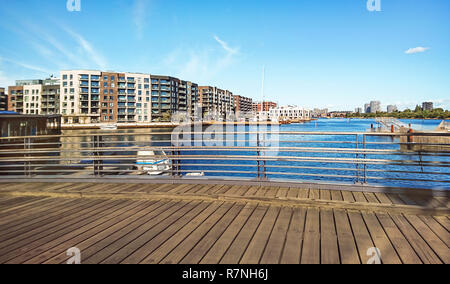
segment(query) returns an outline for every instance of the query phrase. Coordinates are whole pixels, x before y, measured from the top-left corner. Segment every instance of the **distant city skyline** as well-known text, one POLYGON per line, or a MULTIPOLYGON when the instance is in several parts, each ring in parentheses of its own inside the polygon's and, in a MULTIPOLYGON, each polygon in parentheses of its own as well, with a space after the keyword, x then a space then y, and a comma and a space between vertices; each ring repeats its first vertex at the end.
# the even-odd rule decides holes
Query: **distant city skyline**
POLYGON ((0 35, 3 40, 0 50, 0 87, 7 87, 22 79, 44 78, 52 74, 59 78, 59 70, 83 69, 160 74, 184 78, 202 85, 219 86, 236 94, 261 101, 261 71, 265 65, 265 100, 276 102, 280 105, 296 105, 307 108, 324 108, 341 111, 359 108, 369 101, 380 101, 383 111, 390 105, 395 105, 401 110, 432 101, 435 108, 450 109, 450 69, 450 32, 450 2, 445 0, 416 1, 404 0, 381 1, 382 12, 368 12, 365 0, 317 1, 201 1, 138 0, 82 1, 81 12, 67 12, 66 1, 40 1, 34 0, 14 1, 0 0, 0 35))

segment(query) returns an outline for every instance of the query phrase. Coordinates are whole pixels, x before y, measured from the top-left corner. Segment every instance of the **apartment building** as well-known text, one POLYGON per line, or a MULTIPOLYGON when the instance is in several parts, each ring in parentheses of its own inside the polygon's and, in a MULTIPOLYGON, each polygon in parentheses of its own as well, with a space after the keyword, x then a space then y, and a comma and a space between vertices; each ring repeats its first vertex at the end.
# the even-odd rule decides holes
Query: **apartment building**
POLYGON ((215 120, 223 120, 227 119, 228 115, 235 112, 235 98, 232 92, 225 90, 220 89, 216 87, 208 86, 199 86, 199 103, 201 104, 204 117, 208 117, 215 120))
POLYGON ((397 106, 393 105, 388 105, 387 108, 387 113, 392 113, 397 111, 398 110, 397 106))
POLYGON ((376 113, 381 112, 381 102, 379 101, 371 101, 370 104, 370 113, 376 113))
POLYGON ((248 113, 252 112, 253 102, 254 101, 250 98, 245 97, 237 95, 235 97, 234 95, 235 107, 236 114, 238 117, 240 113, 248 113))
POLYGON ((277 108, 277 103, 269 101, 265 101, 263 102, 254 102, 252 106, 252 111, 256 113, 257 112, 262 112, 260 111, 268 112, 272 109, 277 108))
POLYGON ((270 110, 269 113, 269 117, 271 121, 283 121, 287 120, 292 121, 306 121, 311 119, 312 117, 312 112, 303 108, 301 108, 297 106, 281 106, 283 107, 278 107, 270 110))
POLYGON ((5 92, 5 88, 0 88, 0 111, 7 111, 8 109, 8 97, 6 93, 5 92))
POLYGON ((52 77, 44 80, 39 79, 33 80, 17 80, 15 86, 8 87, 10 95, 8 102, 8 110, 23 114, 40 115, 53 115, 59 113, 59 97, 60 87, 58 79, 52 77))
POLYGON ((422 105, 422 110, 425 111, 433 111, 434 107, 434 106, 433 102, 424 102, 422 105))
POLYGON ((150 103, 150 75, 138 73, 126 73, 108 72, 85 70, 61 71, 61 99, 60 106, 63 117, 63 123, 79 123, 83 124, 92 123, 124 123, 151 122, 150 103))

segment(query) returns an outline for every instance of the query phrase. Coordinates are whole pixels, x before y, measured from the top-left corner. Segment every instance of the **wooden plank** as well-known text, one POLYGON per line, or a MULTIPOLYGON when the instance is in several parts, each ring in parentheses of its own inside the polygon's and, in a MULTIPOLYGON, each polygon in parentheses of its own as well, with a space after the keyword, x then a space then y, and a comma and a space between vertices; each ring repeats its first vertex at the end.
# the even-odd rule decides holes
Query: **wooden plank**
POLYGON ((440 224, 449 232, 450 232, 450 221, 447 217, 441 216, 433 216, 434 219, 440 224))
POLYGON ((44 230, 36 234, 29 235, 25 238, 20 238, 20 241, 13 239, 13 243, 9 245, 7 250, 2 249, 5 253, 0 256, 0 263, 21 263, 16 261, 18 256, 29 252, 44 245, 50 241, 87 224, 95 220, 95 219, 110 213, 119 208, 126 206, 133 202, 115 201, 108 201, 100 207, 89 210, 84 210, 82 215, 79 215, 69 220, 64 221, 57 224, 49 229, 44 230))
POLYGON ((391 200, 389 198, 385 193, 375 193, 376 198, 383 204, 393 204, 391 200))
POLYGON ((279 198, 286 198, 288 196, 289 188, 287 188, 281 187, 277 193, 276 197, 279 198))
POLYGON ((356 202, 356 201, 353 194, 351 193, 353 192, 347 191, 341 191, 343 200, 344 201, 352 203, 356 202))
POLYGON ((201 261, 200 264, 218 264, 239 233, 243 228, 247 221, 253 213, 257 207, 256 205, 247 204, 224 233, 217 241, 210 250, 201 261))
POLYGON ((390 193, 385 194, 387 195, 393 204, 404 205, 406 204, 400 197, 398 194, 390 193))
MULTIPOLYGON (((414 250, 398 228, 392 220, 387 214, 383 213, 377 213, 375 216, 377 217, 387 235, 398 254, 404 264, 422 264, 421 258, 419 258, 414 250)), ((384 260, 386 254, 381 251, 382 257, 384 260)))
POLYGON ((367 200, 365 196, 362 192, 352 192, 354 198, 356 202, 363 203, 367 203, 367 200))
POLYGON ((231 208, 234 205, 230 203, 224 203, 204 222, 192 233, 182 242, 169 254, 161 261, 161 263, 168 264, 176 264, 180 263, 183 259, 191 250, 210 230, 214 226, 231 208))
POLYGON ((319 200, 320 198, 320 191, 317 189, 310 189, 310 191, 309 198, 315 200, 319 200))
POLYGON ((235 204, 219 221, 215 223, 214 227, 210 229, 208 233, 202 238, 180 262, 182 264, 198 264, 215 243, 222 235, 231 223, 234 220, 244 207, 244 204, 235 204))
POLYGON ((358 212, 348 212, 349 219, 351 224, 351 226, 358 250, 360 259, 363 264, 367 263, 371 256, 367 256, 368 249, 375 247, 375 246, 368 231, 365 223, 360 213, 358 212))
POLYGON ((293 214, 292 219, 287 233, 285 245, 283 253, 281 259, 280 264, 299 264, 302 252, 303 237, 307 210, 304 208, 293 208, 293 214))
POLYGON ((403 264, 392 244, 375 215, 376 214, 362 212, 362 215, 365 222, 370 233, 372 239, 376 248, 378 248, 380 251, 382 263, 387 264, 403 264))
POLYGON ((247 247, 263 219, 268 210, 268 206, 258 206, 248 220, 246 224, 242 229, 229 248, 221 260, 219 264, 237 264, 241 259, 247 247))
POLYGON ((202 189, 205 185, 196 185, 189 190, 184 193, 186 194, 195 194, 202 189))
POLYGON ((249 190, 250 190, 251 186, 243 186, 240 191, 237 195, 240 196, 245 196, 249 190))
MULTIPOLYGON (((339 190, 331 190, 331 200, 337 201, 341 201, 345 200, 343 198, 343 193, 339 190)), ((349 193, 348 191, 347 193, 349 193)), ((351 196, 351 193, 350 194, 351 196)))
POLYGON ((338 243, 337 235, 335 225, 333 211, 329 209, 321 209, 320 214, 320 221, 321 229, 320 227, 321 237, 320 239, 321 243, 321 264, 339 264, 340 262, 338 243))
POLYGON ((197 228, 197 224, 190 222, 194 219, 207 209, 210 204, 205 202, 204 203, 190 211, 170 226, 168 227, 157 236, 147 243, 134 253, 123 260, 122 263, 126 264, 147 263, 154 263, 152 262, 148 262, 149 260, 148 256, 158 248, 169 240, 173 240, 172 237, 184 227, 192 228, 197 228))
POLYGON ((260 197, 264 197, 268 190, 268 187, 264 186, 260 187, 259 187, 257 191, 256 191, 254 195, 260 197))
POLYGON ((325 190, 321 189, 320 192, 320 199, 323 200, 332 200, 331 196, 331 192, 329 190, 325 190))
POLYGON ((239 194, 242 190, 243 186, 237 185, 234 186, 233 185, 227 193, 227 195, 232 196, 239 196, 239 194))
POLYGON ((291 221, 292 215, 292 208, 283 207, 280 212, 273 229, 260 262, 262 264, 279 264, 282 254, 286 239, 288 229, 291 221))
MULTIPOLYGON (((184 215, 201 204, 201 202, 191 202, 187 203, 181 202, 168 210, 161 214, 150 223, 134 231, 128 235, 119 243, 115 243, 111 249, 119 249, 100 263, 105 264, 117 264, 122 262, 126 258, 135 252, 146 243, 155 237, 166 228, 174 223, 184 215), (118 247, 119 244, 126 244, 122 247, 118 247)), ((92 263, 92 258, 89 258, 86 263, 92 263)))
POLYGON ((339 245, 341 260, 341 264, 361 264, 355 241, 349 221, 348 216, 346 211, 337 208, 334 212, 339 245))
POLYGON ((169 238, 155 250, 144 259, 143 258, 142 263, 148 263, 152 264, 154 263, 158 263, 171 252, 185 239, 219 208, 222 205, 219 203, 210 203, 206 209, 204 210, 191 221, 189 222, 189 226, 185 226, 175 234, 169 238))
POLYGON ((288 198, 292 198, 294 199, 298 198, 298 196, 299 190, 296 188, 290 188, 288 193, 287 196, 288 198))
POLYGON ((275 223, 280 211, 280 207, 270 207, 249 245, 242 258, 239 264, 259 264, 263 253, 275 223))
POLYGON ((207 194, 208 191, 217 186, 215 185, 205 185, 201 187, 196 193, 197 194, 207 194))
POLYGON ((248 190, 244 196, 253 196, 258 192, 260 187, 258 186, 251 186, 249 190, 248 190))
POLYGON ((83 204, 78 200, 74 200, 72 199, 67 202, 61 202, 55 206, 50 208, 44 206, 42 211, 41 208, 37 207, 25 214, 26 215, 18 214, 13 217, 4 218, 0 219, 0 238, 5 235, 14 231, 18 230, 23 226, 27 226, 27 230, 31 230, 33 224, 46 219, 57 216, 57 217, 61 217, 63 213, 67 211, 80 206, 83 204))
POLYGON ((425 264, 440 264, 443 262, 439 258, 422 238, 411 226, 407 220, 403 216, 395 214, 389 215, 395 223, 406 238, 417 254, 425 264))
POLYGON ((81 206, 71 207, 70 206, 69 210, 59 214, 54 214, 48 218, 45 217, 23 223, 17 225, 1 232, 0 241, 0 249, 1 249, 10 245, 15 242, 25 238, 28 236, 32 236, 50 229, 54 226, 59 224, 62 222, 67 222, 80 215, 83 210, 89 210, 94 209, 100 206, 111 203, 110 201, 98 200, 80 200, 81 206))
POLYGON ((271 198, 275 198, 279 189, 279 187, 269 187, 265 195, 266 197, 271 198))
POLYGON ((16 214, 20 214, 25 215, 27 211, 28 212, 32 210, 37 207, 51 206, 57 202, 54 198, 46 197, 40 197, 23 204, 8 209, 2 210, 0 212, 0 219, 3 218, 8 218, 12 216, 16 216, 16 214))
POLYGON ((307 189, 298 189, 297 187, 298 195, 297 193, 298 198, 302 199, 306 199, 309 198, 309 191, 311 190, 307 189))
POLYGON ((411 225, 416 229, 416 231, 440 259, 444 264, 450 264, 450 250, 448 246, 425 224, 419 217, 411 215, 405 215, 404 217, 408 220, 411 225))
POLYGON ((39 246, 37 248, 26 253, 9 261, 9 263, 17 263, 32 264, 41 263, 49 258, 54 253, 55 247, 60 246, 58 253, 74 246, 68 246, 69 242, 76 244, 92 236, 100 233, 123 220, 124 220, 144 209, 148 206, 148 203, 144 201, 133 201, 135 202, 130 202, 125 206, 114 207, 107 211, 109 213, 99 216, 95 216, 89 221, 85 220, 80 225, 74 226, 72 230, 65 229, 65 232, 60 232, 56 235, 51 235, 40 240, 35 243, 39 246))
POLYGON ((369 203, 380 203, 380 202, 377 198, 374 193, 366 192, 364 192, 364 195, 369 203))
MULTIPOLYGON (((166 201, 159 201, 157 202, 148 202, 149 206, 145 210, 141 210, 128 219, 122 221, 98 234, 79 242, 73 244, 82 252, 82 262, 93 255, 94 253, 126 235, 126 234, 149 221, 169 206, 176 203, 171 204, 166 201)), ((67 245, 64 245, 64 247, 54 248, 55 253, 59 248, 62 251, 59 254, 51 255, 43 264, 58 264, 65 263, 69 258, 66 254, 65 250, 67 245)))
POLYGON ((305 227, 303 236, 304 238, 301 257, 301 264, 320 264, 321 251, 320 250, 320 213, 319 209, 315 208, 308 208, 307 211, 305 227))
POLYGON ((28 205, 30 206, 25 207, 21 207, 16 210, 5 212, 0 215, 0 231, 7 228, 8 224, 18 220, 24 221, 23 220, 28 217, 36 218, 38 213, 44 214, 48 214, 51 212, 53 212, 62 206, 66 206, 75 200, 72 199, 46 198, 37 202, 33 202, 28 205))
MULTIPOLYGON (((83 251, 83 263, 90 264, 95 264, 99 263, 118 250, 128 244, 131 239, 130 236, 135 236, 143 233, 143 231, 147 229, 159 221, 165 216, 166 212, 172 212, 182 207, 184 203, 172 201, 162 200, 157 203, 152 207, 150 212, 137 222, 131 223, 127 226, 104 239, 100 241, 95 238, 87 240, 83 243, 77 244, 78 248, 83 251)), ((63 255, 64 256, 59 255, 54 259, 48 261, 51 263, 61 263, 67 261, 67 256, 63 255)))
POLYGON ((410 205, 420 205, 417 202, 410 198, 410 196, 405 194, 398 194, 398 196, 405 204, 410 205))
POLYGON ((450 233, 440 224, 432 217, 430 216, 419 216, 419 217, 435 234, 445 243, 447 247, 450 247, 450 233))

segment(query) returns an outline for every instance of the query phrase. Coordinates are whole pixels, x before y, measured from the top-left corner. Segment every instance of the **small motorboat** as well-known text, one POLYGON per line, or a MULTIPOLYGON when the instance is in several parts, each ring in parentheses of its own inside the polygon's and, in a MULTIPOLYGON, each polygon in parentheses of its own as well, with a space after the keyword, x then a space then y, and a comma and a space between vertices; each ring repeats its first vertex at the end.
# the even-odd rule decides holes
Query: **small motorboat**
POLYGON ((117 130, 118 128, 118 126, 114 124, 104 124, 106 125, 101 125, 100 128, 102 130, 117 130))
POLYGON ((168 174, 172 168, 170 159, 168 159, 166 153, 163 151, 139 151, 137 154, 138 158, 136 162, 136 166, 138 170, 146 173, 149 175, 157 175, 168 174))

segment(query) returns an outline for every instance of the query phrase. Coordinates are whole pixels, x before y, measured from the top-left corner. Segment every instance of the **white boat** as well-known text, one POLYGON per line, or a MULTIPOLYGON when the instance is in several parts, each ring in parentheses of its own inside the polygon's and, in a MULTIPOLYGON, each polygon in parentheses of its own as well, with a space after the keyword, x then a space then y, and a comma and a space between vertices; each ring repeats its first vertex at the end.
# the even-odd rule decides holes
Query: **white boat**
POLYGON ((137 153, 138 159, 136 165, 139 171, 143 171, 149 175, 157 175, 168 174, 171 169, 171 163, 164 151, 140 151, 137 153))
POLYGON ((101 125, 100 128, 102 130, 117 130, 118 128, 118 126, 113 124, 109 124, 105 125, 101 125))

